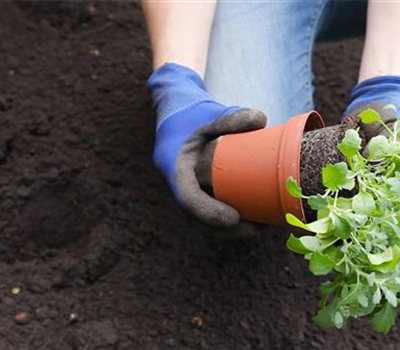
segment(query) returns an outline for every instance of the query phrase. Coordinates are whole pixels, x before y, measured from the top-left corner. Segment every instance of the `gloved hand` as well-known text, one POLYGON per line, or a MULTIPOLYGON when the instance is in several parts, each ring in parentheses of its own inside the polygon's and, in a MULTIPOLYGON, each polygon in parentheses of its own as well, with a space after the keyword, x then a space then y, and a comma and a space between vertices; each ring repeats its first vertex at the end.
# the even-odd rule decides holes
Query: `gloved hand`
POLYGON ((168 63, 156 70, 148 80, 148 87, 151 93, 157 113, 157 121, 156 140, 153 158, 155 164, 165 176, 175 197, 180 204, 204 223, 221 228, 236 228, 241 221, 238 212, 230 206, 215 199, 204 191, 201 187, 196 173, 202 173, 202 167, 211 165, 200 161, 203 152, 208 143, 225 134, 249 131, 266 127, 266 116, 259 111, 232 106, 227 107, 215 101, 207 91, 201 78, 197 73, 186 67, 176 64, 168 63))
MULTIPOLYGON (((345 118, 357 116, 361 112, 367 108, 371 108, 377 111, 381 116, 384 122, 390 127, 398 119, 400 110, 400 76, 381 76, 366 80, 356 85, 352 91, 349 104, 344 114, 345 118)), ((367 142, 373 137, 379 135, 383 135, 387 136, 387 131, 380 123, 376 123, 372 124, 361 124, 360 126, 367 142)))

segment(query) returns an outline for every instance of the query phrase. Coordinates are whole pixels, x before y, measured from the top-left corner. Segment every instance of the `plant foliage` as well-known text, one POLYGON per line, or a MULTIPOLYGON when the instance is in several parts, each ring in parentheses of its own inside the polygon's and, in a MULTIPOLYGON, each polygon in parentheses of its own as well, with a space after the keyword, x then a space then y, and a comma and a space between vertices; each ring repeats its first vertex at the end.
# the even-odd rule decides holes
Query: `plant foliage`
POLYGON ((388 137, 381 135, 372 138, 367 145, 368 157, 361 154, 361 139, 357 130, 349 129, 338 147, 348 162, 326 165, 322 171, 322 177, 325 193, 312 196, 305 196, 292 178, 288 179, 287 187, 290 194, 307 201, 311 208, 317 211, 317 220, 307 224, 289 213, 286 216, 288 223, 307 231, 307 235, 297 237, 291 234, 286 246, 295 253, 302 254, 309 263, 309 269, 316 276, 329 275, 330 280, 321 284, 321 298, 319 311, 313 320, 320 326, 342 328, 350 318, 367 316, 373 329, 380 332, 388 332, 394 324, 400 295, 400 130, 396 121, 392 129, 385 125, 378 112, 368 109, 359 114, 363 123, 368 124, 379 122, 387 131, 388 137), (343 190, 350 190, 353 195, 349 198, 343 196, 343 190))

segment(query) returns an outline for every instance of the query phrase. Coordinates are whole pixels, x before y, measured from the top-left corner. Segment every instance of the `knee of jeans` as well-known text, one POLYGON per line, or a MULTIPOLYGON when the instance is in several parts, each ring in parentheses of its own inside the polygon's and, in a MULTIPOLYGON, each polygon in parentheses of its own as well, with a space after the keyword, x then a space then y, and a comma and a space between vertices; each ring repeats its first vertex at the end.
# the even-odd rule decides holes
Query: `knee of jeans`
POLYGON ((235 105, 240 107, 257 109, 265 114, 268 120, 267 127, 286 123, 290 118, 299 114, 307 112, 314 108, 314 104, 310 94, 305 87, 296 93, 291 92, 281 93, 276 89, 263 89, 259 91, 235 91, 231 89, 218 89, 210 91, 215 99, 219 102, 227 106, 235 105))

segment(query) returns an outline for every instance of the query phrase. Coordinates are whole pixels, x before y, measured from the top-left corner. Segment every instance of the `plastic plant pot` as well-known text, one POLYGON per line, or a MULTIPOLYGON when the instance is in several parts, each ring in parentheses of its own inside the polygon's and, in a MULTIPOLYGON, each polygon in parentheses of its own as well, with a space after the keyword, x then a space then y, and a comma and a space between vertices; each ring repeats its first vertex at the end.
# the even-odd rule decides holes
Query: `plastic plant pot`
POLYGON ((244 133, 228 135, 224 136, 218 143, 215 150, 212 167, 212 180, 214 195, 217 199, 234 207, 239 213, 242 219, 255 222, 283 226, 287 226, 285 218, 286 213, 291 213, 300 218, 305 218, 301 199, 293 198, 288 192, 286 186, 287 180, 290 176, 294 178, 300 186, 300 156, 303 133, 324 127, 323 119, 315 110, 292 118, 285 124, 260 130, 244 133))

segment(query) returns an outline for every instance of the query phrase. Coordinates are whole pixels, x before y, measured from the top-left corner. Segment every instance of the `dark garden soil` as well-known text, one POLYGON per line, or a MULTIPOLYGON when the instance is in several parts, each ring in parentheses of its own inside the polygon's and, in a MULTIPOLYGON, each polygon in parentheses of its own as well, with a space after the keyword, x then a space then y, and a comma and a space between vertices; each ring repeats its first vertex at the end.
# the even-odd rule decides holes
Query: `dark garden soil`
MULTIPOLYGON (((289 233, 272 227, 254 240, 237 243, 226 243, 210 238, 215 231, 205 228, 179 210, 163 180, 153 168, 150 158, 153 141, 153 117, 144 84, 150 70, 150 54, 140 9, 135 2, 0 2, 0 350, 68 350, 72 349, 181 350, 281 350, 351 350, 400 349, 399 327, 395 327, 389 335, 376 335, 361 322, 355 322, 343 331, 318 329, 310 321, 317 305, 319 279, 310 275, 302 258, 286 251, 285 242, 289 233)), ((362 43, 359 39, 319 45, 316 57, 318 107, 331 123, 339 116, 356 75, 362 43)))

